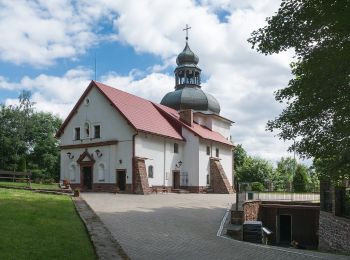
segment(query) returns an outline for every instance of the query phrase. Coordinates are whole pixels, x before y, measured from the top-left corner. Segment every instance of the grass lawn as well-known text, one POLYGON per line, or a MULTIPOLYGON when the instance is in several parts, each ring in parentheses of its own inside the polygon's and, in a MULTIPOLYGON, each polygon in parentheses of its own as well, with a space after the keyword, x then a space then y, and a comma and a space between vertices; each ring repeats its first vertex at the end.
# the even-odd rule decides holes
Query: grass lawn
POLYGON ((0 189, 0 259, 96 259, 95 253, 84 226, 76 211, 70 197, 57 195, 42 194, 24 190, 0 189))
MULTIPOLYGON (((31 188, 36 189, 56 189, 54 190, 60 189, 58 185, 59 184, 43 184, 31 183, 31 188)), ((0 187, 2 186, 19 187, 28 187, 28 184, 23 182, 0 182, 0 187)))

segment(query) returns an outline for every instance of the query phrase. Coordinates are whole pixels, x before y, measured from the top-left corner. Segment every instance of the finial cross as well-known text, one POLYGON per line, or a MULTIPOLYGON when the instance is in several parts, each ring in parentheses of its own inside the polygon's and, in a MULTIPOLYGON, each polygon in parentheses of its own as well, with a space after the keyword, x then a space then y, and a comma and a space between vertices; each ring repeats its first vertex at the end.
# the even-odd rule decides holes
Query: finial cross
POLYGON ((186 24, 186 28, 183 29, 183 31, 186 31, 186 42, 188 39, 188 30, 192 28, 187 25, 189 24, 186 24))

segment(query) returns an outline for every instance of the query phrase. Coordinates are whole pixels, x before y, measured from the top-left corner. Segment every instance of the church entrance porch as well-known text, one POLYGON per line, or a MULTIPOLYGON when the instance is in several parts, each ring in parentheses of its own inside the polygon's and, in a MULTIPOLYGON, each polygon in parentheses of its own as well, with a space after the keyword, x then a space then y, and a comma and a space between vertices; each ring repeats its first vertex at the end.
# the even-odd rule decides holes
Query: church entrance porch
POLYGON ((93 168, 95 161, 92 155, 92 154, 89 153, 87 149, 79 156, 77 162, 80 166, 80 187, 82 191, 92 191, 93 189, 93 168))

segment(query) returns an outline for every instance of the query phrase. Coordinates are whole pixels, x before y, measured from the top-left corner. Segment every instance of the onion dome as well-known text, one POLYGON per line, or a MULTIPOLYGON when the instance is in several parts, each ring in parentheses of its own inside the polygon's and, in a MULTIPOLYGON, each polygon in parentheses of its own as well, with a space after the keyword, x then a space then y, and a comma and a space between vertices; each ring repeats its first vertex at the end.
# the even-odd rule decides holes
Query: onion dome
POLYGON ((217 100, 213 96, 208 93, 204 92, 200 87, 185 87, 168 93, 162 98, 161 104, 169 107, 179 111, 186 109, 192 109, 196 111, 199 111, 207 113, 211 113, 220 114, 220 106, 217 100))
POLYGON ((189 46, 187 41, 186 40, 186 45, 184 49, 177 57, 176 61, 177 65, 184 65, 186 64, 191 65, 189 64, 197 65, 199 61, 199 59, 197 55, 193 53, 189 46))

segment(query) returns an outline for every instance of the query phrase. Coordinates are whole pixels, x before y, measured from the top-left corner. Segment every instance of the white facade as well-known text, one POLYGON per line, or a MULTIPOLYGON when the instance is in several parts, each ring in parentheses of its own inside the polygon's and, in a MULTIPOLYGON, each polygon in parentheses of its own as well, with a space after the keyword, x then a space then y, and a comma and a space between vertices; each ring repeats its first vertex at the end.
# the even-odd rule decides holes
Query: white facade
MULTIPOLYGON (((148 176, 149 186, 161 186, 172 187, 174 183, 173 176, 173 171, 180 171, 180 187, 205 187, 209 185, 207 181, 210 174, 210 157, 216 157, 216 150, 219 149, 219 159, 232 186, 232 146, 221 144, 217 142, 203 139, 184 126, 181 131, 184 141, 135 130, 128 122, 98 89, 93 87, 80 104, 60 135, 61 145, 61 180, 68 180, 73 184, 81 184, 82 168, 78 160, 86 150, 94 160, 92 164, 92 184, 102 184, 117 185, 117 170, 125 170, 126 178, 125 183, 131 187, 133 180, 132 156, 144 158, 148 175, 153 171, 153 176, 148 176), (100 127, 100 137, 96 138, 94 131, 96 125, 100 127), (76 128, 80 128, 80 140, 76 140, 76 128), (210 153, 207 155, 207 147, 210 147, 210 153)), ((230 127, 227 122, 218 120, 214 117, 207 117, 203 116, 196 116, 195 121, 222 134, 228 141, 230 127)))

